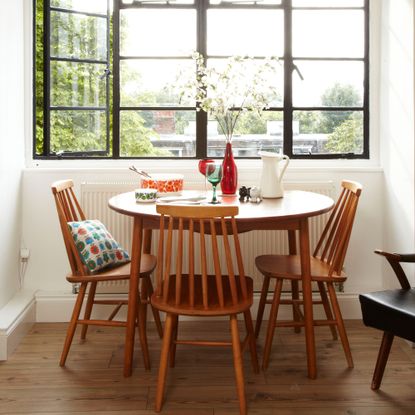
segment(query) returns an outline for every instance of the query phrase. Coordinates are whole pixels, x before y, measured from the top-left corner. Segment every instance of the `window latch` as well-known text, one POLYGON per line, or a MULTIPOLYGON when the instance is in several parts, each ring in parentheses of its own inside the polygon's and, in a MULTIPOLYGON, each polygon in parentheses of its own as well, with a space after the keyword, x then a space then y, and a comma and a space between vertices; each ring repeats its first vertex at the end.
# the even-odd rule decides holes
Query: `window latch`
POLYGON ((100 77, 101 80, 108 78, 111 73, 110 69, 107 67, 104 71, 104 72, 100 77))
POLYGON ((293 71, 296 71, 299 77, 303 82, 304 80, 304 78, 301 72, 297 66, 297 65, 294 64, 293 67, 293 71))

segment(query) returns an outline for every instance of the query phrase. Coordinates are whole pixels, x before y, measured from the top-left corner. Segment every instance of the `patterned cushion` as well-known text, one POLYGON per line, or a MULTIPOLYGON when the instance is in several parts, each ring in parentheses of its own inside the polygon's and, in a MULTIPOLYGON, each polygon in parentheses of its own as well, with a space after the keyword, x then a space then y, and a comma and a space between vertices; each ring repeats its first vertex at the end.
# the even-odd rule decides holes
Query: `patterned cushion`
POLYGON ((68 222, 68 226, 74 240, 79 253, 83 262, 92 273, 108 266, 112 266, 122 264, 129 261, 129 255, 118 243, 99 220, 86 220, 78 222, 68 222))

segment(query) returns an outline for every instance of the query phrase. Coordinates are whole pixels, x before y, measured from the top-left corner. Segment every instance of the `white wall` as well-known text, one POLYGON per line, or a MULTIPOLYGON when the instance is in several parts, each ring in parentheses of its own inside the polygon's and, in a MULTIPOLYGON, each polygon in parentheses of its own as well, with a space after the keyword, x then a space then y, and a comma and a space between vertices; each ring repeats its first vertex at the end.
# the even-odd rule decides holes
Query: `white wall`
POLYGON ((24 107, 24 51, 23 0, 0 0, 0 196, 1 200, 0 217, 1 236, 0 241, 0 310, 15 294, 19 288, 18 281, 20 240, 21 236, 21 173, 24 166, 24 126, 25 120, 24 107))
MULTIPOLYGON (((380 66, 381 70, 380 87, 380 118, 381 162, 384 169, 384 180, 385 196, 384 200, 385 218, 384 224, 385 232, 384 249, 399 252, 415 252, 414 211, 414 31, 413 0, 382 0, 381 47, 382 52, 380 66)), ((384 286, 397 286, 397 281, 387 267, 384 276, 384 286)), ((407 269, 412 272, 411 267, 407 269)))

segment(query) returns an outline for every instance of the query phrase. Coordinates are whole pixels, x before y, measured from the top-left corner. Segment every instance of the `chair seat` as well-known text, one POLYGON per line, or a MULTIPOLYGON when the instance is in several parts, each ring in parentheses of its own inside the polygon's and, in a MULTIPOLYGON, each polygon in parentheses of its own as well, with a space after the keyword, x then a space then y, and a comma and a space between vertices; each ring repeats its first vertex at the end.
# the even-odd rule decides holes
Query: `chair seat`
MULTIPOLYGON (((156 308, 162 311, 183 315, 206 316, 217 316, 235 314, 248 310, 251 306, 253 301, 253 281, 251 277, 246 277, 248 295, 246 301, 243 301, 238 282, 239 276, 235 277, 237 281, 239 301, 235 304, 232 302, 231 291, 227 277, 223 276, 222 279, 224 294, 224 306, 220 306, 216 290, 216 275, 208 275, 209 309, 205 309, 203 305, 202 292, 202 279, 201 275, 195 275, 195 292, 194 305, 191 306, 189 300, 189 275, 182 275, 182 285, 181 290, 182 294, 180 306, 176 304, 173 288, 168 291, 172 293, 166 301, 160 296, 153 294, 151 298, 151 304, 156 308)), ((176 282, 176 276, 171 274, 169 282, 171 288, 175 286, 176 282)))
POLYGON ((401 289, 389 290, 359 295, 361 306, 364 324, 384 331, 392 333, 397 336, 415 342, 415 288, 409 289, 401 289))
MULTIPOLYGON (((104 270, 96 274, 80 275, 76 275, 68 274, 66 278, 69 282, 74 283, 78 282, 99 281, 125 280, 130 278, 130 263, 126 263, 119 266, 111 268, 104 270)), ((155 269, 157 261, 155 255, 146 254, 142 254, 141 259, 140 274, 149 274, 155 269)))
MULTIPOLYGON (((274 278, 282 278, 294 280, 301 280, 301 259, 299 255, 263 255, 256 257, 255 261, 256 265, 260 272, 266 276, 274 278)), ((342 282, 346 280, 346 275, 342 272, 340 276, 336 275, 328 276, 330 266, 326 263, 315 257, 311 257, 311 276, 313 281, 335 281, 342 282)))

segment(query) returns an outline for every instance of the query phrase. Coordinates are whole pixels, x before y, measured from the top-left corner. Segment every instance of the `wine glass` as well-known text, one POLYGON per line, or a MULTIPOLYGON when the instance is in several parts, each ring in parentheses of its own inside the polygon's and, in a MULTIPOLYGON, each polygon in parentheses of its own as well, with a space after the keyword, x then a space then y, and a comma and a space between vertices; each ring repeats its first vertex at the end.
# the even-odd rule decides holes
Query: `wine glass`
POLYGON ((212 200, 208 203, 214 204, 218 204, 221 202, 217 199, 216 194, 216 187, 220 182, 222 178, 222 163, 213 161, 214 162, 207 162, 206 165, 206 177, 208 181, 212 184, 213 189, 213 193, 212 200))
POLYGON ((205 158, 200 160, 199 159, 198 168, 199 172, 205 177, 204 183, 205 187, 205 198, 207 194, 207 184, 206 171, 206 167, 207 163, 211 163, 215 161, 212 159, 205 158))

